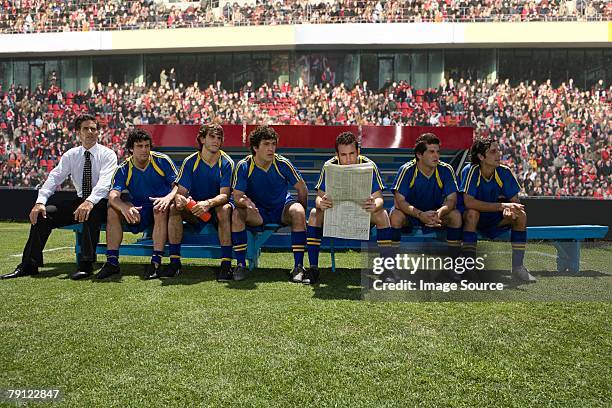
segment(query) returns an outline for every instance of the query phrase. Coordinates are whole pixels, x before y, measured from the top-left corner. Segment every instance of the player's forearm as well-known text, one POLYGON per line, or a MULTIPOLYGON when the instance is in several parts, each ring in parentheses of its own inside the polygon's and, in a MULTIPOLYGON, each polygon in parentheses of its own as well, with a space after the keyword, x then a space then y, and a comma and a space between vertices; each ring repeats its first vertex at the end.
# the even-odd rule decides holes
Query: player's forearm
POLYGON ((174 185, 173 189, 164 197, 170 200, 174 200, 174 199, 178 192, 178 186, 176 185, 174 185))
POLYGON ((216 207, 218 206, 222 206, 229 202, 229 200, 228 195, 224 193, 221 193, 211 199, 208 200, 210 204, 210 208, 216 207))
POLYGON ((418 216, 422 211, 408 203, 405 199, 397 199, 396 197, 395 202, 395 206, 404 213, 414 218, 418 218, 418 216))
POLYGON ((466 208, 476 210, 480 212, 497 212, 502 211, 502 203, 492 203, 479 200, 465 194, 464 201, 466 208))

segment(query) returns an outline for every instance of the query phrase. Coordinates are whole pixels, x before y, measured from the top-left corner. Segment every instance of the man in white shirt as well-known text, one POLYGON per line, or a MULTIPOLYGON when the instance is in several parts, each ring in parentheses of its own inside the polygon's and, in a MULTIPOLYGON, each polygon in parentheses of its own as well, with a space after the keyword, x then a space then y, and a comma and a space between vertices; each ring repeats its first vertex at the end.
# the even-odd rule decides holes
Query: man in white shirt
POLYGON ((38 198, 29 215, 31 226, 29 237, 23 252, 22 262, 13 272, 0 277, 5 279, 38 274, 38 266, 43 266, 43 249, 53 229, 72 224, 83 223, 83 231, 80 244, 81 250, 77 271, 69 275, 72 280, 82 279, 91 275, 96 255, 96 247, 99 241, 100 223, 106 220, 108 195, 112 177, 117 167, 117 157, 112 150, 97 143, 99 130, 95 117, 85 113, 75 119, 75 127, 81 146, 72 148, 63 154, 58 164, 50 173, 47 179, 39 191, 38 198), (58 202, 54 207, 46 205, 49 198, 69 175, 78 197, 58 202))

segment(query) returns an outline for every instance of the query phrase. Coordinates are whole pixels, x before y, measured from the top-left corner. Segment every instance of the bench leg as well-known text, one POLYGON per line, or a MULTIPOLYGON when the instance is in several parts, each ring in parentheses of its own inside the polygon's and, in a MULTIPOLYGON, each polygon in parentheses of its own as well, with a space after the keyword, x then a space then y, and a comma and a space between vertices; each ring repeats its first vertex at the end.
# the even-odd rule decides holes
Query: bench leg
POLYGON ((271 230, 266 230, 260 233, 252 233, 251 231, 247 231, 247 252, 246 256, 249 270, 257 269, 258 263, 258 259, 261 254, 261 248, 268 239, 275 231, 271 230))
POLYGON ((580 241, 564 241, 562 242, 554 242, 553 244, 557 250, 557 268, 558 272, 563 272, 578 273, 580 270, 580 241))
POLYGON ((332 272, 336 272, 335 254, 334 245, 334 240, 332 237, 330 240, 330 246, 331 264, 331 268, 332 272))

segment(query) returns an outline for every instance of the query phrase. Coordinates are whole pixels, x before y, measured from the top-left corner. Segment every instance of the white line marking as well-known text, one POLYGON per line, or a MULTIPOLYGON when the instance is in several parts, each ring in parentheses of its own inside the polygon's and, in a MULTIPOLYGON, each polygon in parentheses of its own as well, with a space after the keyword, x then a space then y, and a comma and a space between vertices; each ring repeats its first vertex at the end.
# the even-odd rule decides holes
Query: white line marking
MULTIPOLYGON (((62 247, 47 249, 43 250, 43 253, 49 252, 60 251, 58 250, 72 249, 75 247, 73 246, 64 246, 66 247, 62 247)), ((12 257, 21 257, 22 255, 20 252, 19 254, 9 255, 12 257)))

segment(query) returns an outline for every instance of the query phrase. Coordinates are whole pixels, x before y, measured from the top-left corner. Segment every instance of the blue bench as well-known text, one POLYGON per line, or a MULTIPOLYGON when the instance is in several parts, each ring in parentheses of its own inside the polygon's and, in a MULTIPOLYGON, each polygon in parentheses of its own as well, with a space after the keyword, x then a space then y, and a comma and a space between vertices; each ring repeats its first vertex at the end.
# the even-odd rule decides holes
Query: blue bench
MULTIPOLYGON (((528 227, 527 232, 528 240, 551 240, 557 251, 557 271, 562 272, 576 273, 580 271, 580 243, 587 239, 602 239, 607 235, 608 226, 592 225, 577 225, 573 226, 536 226, 528 227)), ((289 233, 278 232, 282 227, 276 224, 267 224, 257 232, 247 229, 248 244, 246 257, 251 270, 258 266, 258 260, 263 247, 289 249, 290 245, 289 233)), ((197 233, 190 231, 190 226, 186 223, 182 249, 182 258, 220 258, 221 256, 217 232, 212 226, 206 226, 201 232, 197 233)), ((151 231, 145 231, 142 237, 138 239, 136 243, 120 245, 120 255, 137 256, 151 256, 153 249, 153 242, 151 236, 151 231)), ((324 237, 321 247, 330 249, 332 272, 336 271, 335 253, 338 248, 361 248, 361 241, 339 240, 324 237)), ((446 238, 443 231, 425 234, 419 229, 402 236, 402 242, 421 242, 442 241, 446 238)), ((79 240, 82 228, 79 223, 62 228, 75 231, 75 251, 77 258, 77 264, 80 251, 79 240)), ((97 254, 105 254, 107 244, 101 243, 97 249, 97 254)), ((509 240, 509 232, 499 236, 496 240, 509 240)), ((370 241, 375 243, 375 233, 372 233, 370 241)), ((482 236, 478 239, 487 239, 482 236)), ((166 245, 166 256, 168 251, 166 245)))
MULTIPOLYGON (((181 256, 185 258, 202 258, 221 259, 221 254, 220 245, 218 239, 217 231, 213 226, 208 225, 199 232, 194 232, 189 224, 184 224, 184 231, 183 242, 181 248, 181 256)), ((282 226, 274 224, 266 225, 257 232, 247 229, 247 252, 246 257, 248 265, 251 270, 257 267, 262 245, 282 226)), ((134 243, 128 244, 122 243, 119 250, 121 255, 128 256, 151 256, 153 251, 152 228, 150 228, 134 243)), ((74 224, 61 228, 67 230, 72 230, 75 234, 75 252, 77 266, 79 262, 79 255, 81 251, 80 244, 80 237, 82 233, 82 224, 74 224)), ((106 243, 99 243, 95 252, 98 254, 106 254, 106 243)), ((165 256, 169 256, 168 249, 168 245, 165 246, 165 256)), ((105 229, 104 224, 101 229, 105 229)))
MULTIPOLYGON (((608 227, 599 225, 575 225, 573 226, 532 226, 527 228, 527 236, 528 240, 546 240, 552 242, 557 251, 557 256, 556 260, 558 272, 565 272, 576 273, 580 271, 580 246, 583 241, 587 239, 602 239, 607 235, 608 227)), ((445 240, 445 234, 442 230, 427 234, 424 234, 419 227, 409 234, 402 235, 402 242, 422 242, 441 241, 445 240)), ((336 245, 334 239, 331 239, 330 247, 332 267, 332 271, 335 271, 335 251, 336 245)), ((496 241, 508 241, 510 233, 509 231, 495 238, 496 241)), ((486 240, 488 239, 480 234, 479 239, 486 240)), ((375 232, 371 237, 370 241, 375 240, 375 232)))

